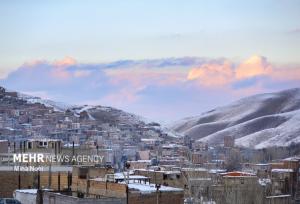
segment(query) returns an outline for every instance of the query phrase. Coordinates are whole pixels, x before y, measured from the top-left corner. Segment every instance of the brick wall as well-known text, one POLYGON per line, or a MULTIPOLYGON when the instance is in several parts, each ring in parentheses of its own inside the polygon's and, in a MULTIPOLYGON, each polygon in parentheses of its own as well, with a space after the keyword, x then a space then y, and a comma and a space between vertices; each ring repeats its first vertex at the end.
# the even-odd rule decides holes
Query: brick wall
POLYGON ((79 198, 71 196, 64 195, 51 192, 43 192, 43 204, 126 204, 126 199, 116 198, 100 198, 96 199, 92 198, 79 198))
MULTIPOLYGON (((12 197, 13 195, 14 190, 18 189, 19 185, 19 174, 18 172, 8 171, 1 171, 0 174, 0 197, 12 197)), ((21 188, 25 188, 32 187, 33 185, 33 175, 27 172, 20 172, 21 184, 21 188)))
POLYGON ((182 193, 168 192, 163 192, 147 194, 143 194, 135 192, 130 192, 129 195, 129 199, 128 197, 129 204, 153 204, 157 203, 157 198, 159 204, 183 204, 184 202, 184 196, 182 191, 182 193))
MULTIPOLYGON (((0 171, 0 197, 12 197, 13 195, 14 190, 18 189, 19 187, 19 172, 17 171, 0 171)), ((38 173, 36 172, 20 172, 20 185, 21 189, 36 188, 37 188, 38 184, 38 173)), ((49 185, 49 172, 40 172, 40 187, 43 188, 50 188, 56 190, 58 190, 58 172, 52 172, 50 177, 51 179, 51 185, 49 185)), ((68 181, 67 180, 68 175, 67 172, 61 172, 60 175, 60 188, 61 190, 65 188, 67 188, 68 181)))

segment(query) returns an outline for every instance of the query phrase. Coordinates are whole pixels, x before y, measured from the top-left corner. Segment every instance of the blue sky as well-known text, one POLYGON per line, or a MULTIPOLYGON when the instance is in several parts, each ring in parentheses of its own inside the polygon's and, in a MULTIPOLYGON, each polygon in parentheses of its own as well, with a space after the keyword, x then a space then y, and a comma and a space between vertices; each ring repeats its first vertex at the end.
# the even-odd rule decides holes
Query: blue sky
POLYGON ((141 0, 115 1, 71 1, 1 1, 0 11, 1 15, 0 22, 1 29, 0 50, 1 65, 3 69, 14 69, 25 61, 35 59, 59 59, 67 55, 84 62, 111 61, 121 59, 143 59, 169 57, 192 56, 242 58, 255 54, 261 54, 277 62, 298 62, 300 47, 299 32, 292 33, 300 29, 300 2, 296 0, 263 0, 241 1, 236 0, 184 1, 139 1, 141 0))
MULTIPOLYGON (((263 0, 241 1, 236 0, 182 1, 143 1, 139 0, 117 1, 94 1, 90 0, 82 1, 0 1, 0 30, 0 70, 1 84, 21 91, 39 93, 54 99, 77 103, 96 102, 114 105, 139 114, 145 114, 150 117, 166 120, 196 114, 216 105, 221 105, 246 95, 268 91, 278 91, 280 87, 289 88, 298 85, 298 79, 290 76, 298 74, 300 46, 300 0, 263 0), (198 61, 193 63, 176 66, 160 67, 145 62, 137 66, 128 65, 126 74, 133 74, 124 81, 117 73, 120 68, 115 62, 121 60, 132 60, 136 62, 153 59, 159 62, 164 59, 171 63, 184 57, 204 58, 206 65, 198 61), (253 76, 248 73, 247 77, 233 76, 230 70, 234 70, 253 56, 260 56, 253 65, 257 75, 253 76), (102 90, 83 86, 77 76, 87 75, 86 70, 92 67, 97 70, 98 76, 86 81, 102 84, 102 90), (48 81, 42 86, 30 80, 35 78, 38 72, 39 76, 48 75, 63 77, 65 81, 60 83, 61 91, 48 81), (178 105, 179 101, 190 108, 175 116, 166 116, 171 103, 178 105), (157 85, 146 80, 146 85, 139 82, 145 72, 155 81, 161 77, 174 83, 157 85), (125 95, 126 90, 132 94, 130 100, 118 105, 110 96, 120 93, 125 95), (231 87, 229 92, 223 95, 224 102, 215 101, 216 97, 223 91, 215 85, 225 84, 224 78, 231 77, 231 81, 226 80, 226 85, 231 87), (80 100, 74 100, 80 97, 70 90, 81 86, 91 91, 80 100), (197 70, 192 75, 193 86, 186 77, 194 68, 206 70, 204 75, 197 70), (166 111, 163 116, 152 112, 159 103, 166 111), (70 58, 75 62, 58 66, 57 62, 70 58), (24 77, 28 71, 25 66, 34 67, 34 71, 28 78, 24 77), (283 77, 278 77, 283 70, 288 70, 288 74, 283 77), (82 70, 73 75, 65 72, 74 72, 74 68, 82 70), (270 66, 260 65, 264 58, 270 66), (104 69, 103 64, 110 65, 112 70, 104 69), (149 67, 156 68, 155 73, 147 71, 149 67), (230 61, 231 65, 229 69, 223 60, 230 61), (184 102, 181 98, 186 98, 191 104, 184 102), (110 84, 118 78, 119 83, 110 84), (210 78, 213 73, 217 74, 215 78, 210 78), (195 90, 200 97, 194 97, 195 90), (213 80, 222 82, 212 84, 213 80), (76 76, 71 82, 70 76, 76 76), (208 98, 203 101, 203 94, 208 98), (197 90, 190 89, 195 87, 197 83, 197 90), (181 93, 178 97, 175 93, 181 93), (163 98, 168 96, 169 100, 163 98)), ((253 68, 247 65, 242 71, 253 68)))

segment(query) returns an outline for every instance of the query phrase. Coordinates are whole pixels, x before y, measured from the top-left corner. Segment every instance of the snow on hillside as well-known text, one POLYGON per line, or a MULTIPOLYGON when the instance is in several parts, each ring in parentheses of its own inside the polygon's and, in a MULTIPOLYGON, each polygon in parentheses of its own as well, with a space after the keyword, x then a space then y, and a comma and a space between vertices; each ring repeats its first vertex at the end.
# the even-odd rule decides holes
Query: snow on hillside
POLYGON ((18 97, 22 99, 27 101, 29 103, 33 103, 31 104, 38 103, 43 104, 48 107, 52 107, 57 111, 65 111, 74 106, 65 103, 52 101, 53 100, 43 99, 39 98, 41 97, 31 96, 26 94, 20 93, 18 93, 18 97))
POLYGON ((254 148, 262 148, 272 146, 287 146, 293 142, 297 143, 300 142, 300 89, 291 89, 280 92, 256 95, 242 99, 230 105, 218 108, 205 113, 199 116, 187 118, 181 121, 176 122, 171 128, 185 135, 188 135, 195 139, 213 144, 222 144, 224 136, 230 135, 236 137, 236 144, 242 146, 254 148))

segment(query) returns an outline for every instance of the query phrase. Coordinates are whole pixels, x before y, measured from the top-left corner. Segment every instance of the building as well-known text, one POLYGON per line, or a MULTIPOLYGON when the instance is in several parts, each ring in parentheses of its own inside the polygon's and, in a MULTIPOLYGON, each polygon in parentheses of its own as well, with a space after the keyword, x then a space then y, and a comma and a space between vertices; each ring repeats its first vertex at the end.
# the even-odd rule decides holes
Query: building
POLYGON ((233 148, 235 144, 235 138, 232 136, 225 136, 224 139, 224 147, 227 148, 233 148))

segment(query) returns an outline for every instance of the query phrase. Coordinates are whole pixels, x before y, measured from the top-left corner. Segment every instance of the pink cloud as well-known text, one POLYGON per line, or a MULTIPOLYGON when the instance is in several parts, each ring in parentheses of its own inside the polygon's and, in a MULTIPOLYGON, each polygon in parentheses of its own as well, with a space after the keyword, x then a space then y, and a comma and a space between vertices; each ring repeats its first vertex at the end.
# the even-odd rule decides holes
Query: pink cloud
POLYGON ((243 62, 237 67, 235 71, 235 75, 236 79, 242 79, 249 78, 257 76, 268 75, 272 73, 272 66, 268 63, 266 58, 264 57, 259 56, 255 55, 256 56, 253 56, 243 62))
POLYGON ((269 90, 265 89, 264 81, 259 80, 255 81, 251 84, 244 87, 235 88, 237 83, 243 82, 245 80, 263 76, 269 77, 270 80, 289 80, 296 80, 300 79, 300 68, 277 68, 267 61, 265 57, 255 55, 237 64, 228 60, 224 60, 223 62, 209 62, 194 68, 189 69, 176 67, 171 69, 167 68, 136 67, 132 68, 107 70, 106 73, 109 78, 111 83, 117 86, 121 85, 126 89, 131 91, 126 91, 122 90, 116 94, 109 95, 110 99, 132 101, 137 100, 139 92, 150 86, 183 86, 187 85, 187 82, 194 87, 221 89, 234 95, 239 96, 249 95, 269 90))
POLYGON ((278 68, 274 68, 271 75, 272 78, 279 81, 286 81, 286 80, 290 81, 294 80, 292 81, 300 80, 300 66, 298 67, 290 67, 283 69, 278 68))
POLYGON ((72 74, 66 70, 66 67, 73 65, 75 65, 77 62, 74 58, 67 56, 61 60, 57 60, 52 63, 53 67, 54 65, 52 72, 51 70, 51 75, 55 78, 65 80, 72 77, 72 74))
POLYGON ((64 80, 70 78, 71 76, 71 75, 68 71, 63 68, 57 67, 59 68, 53 68, 55 69, 51 70, 51 76, 55 78, 64 80))
POLYGON ((47 63, 47 61, 45 60, 41 60, 37 59, 39 60, 34 60, 28 61, 23 64, 23 67, 30 68, 32 68, 38 65, 47 63))
POLYGON ((49 67, 49 75, 54 78, 56 79, 65 80, 73 76, 74 74, 74 77, 77 77, 83 74, 81 73, 73 73, 75 74, 70 73, 66 68, 69 66, 74 65, 78 62, 73 58, 68 56, 60 60, 56 60, 52 62, 50 62, 46 60, 41 59, 33 60, 26 62, 20 67, 23 69, 32 69, 32 71, 38 69, 39 69, 40 65, 48 65, 49 67))
POLYGON ((218 88, 224 86, 243 80, 255 77, 266 76, 274 80, 287 81, 296 80, 300 80, 300 66, 291 68, 284 66, 280 68, 270 64, 265 57, 255 55, 237 65, 228 61, 226 61, 222 64, 212 63, 208 63, 195 68, 190 69, 187 75, 187 80, 194 81, 202 86, 210 87, 214 87, 218 88))
POLYGON ((186 80, 185 78, 186 72, 177 69, 169 69, 167 70, 163 69, 147 68, 149 69, 143 68, 129 68, 127 69, 115 69, 106 71, 106 74, 110 77, 111 81, 113 84, 117 84, 125 82, 129 82, 132 86, 137 87, 141 87, 146 86, 151 84, 162 85, 173 85, 186 80))
POLYGON ((197 82, 201 85, 210 87, 211 86, 222 86, 227 84, 231 82, 234 78, 234 71, 230 62, 226 61, 222 64, 215 64, 217 63, 210 64, 206 64, 202 65, 199 67, 191 69, 188 74, 187 79, 190 80, 197 80, 197 82))
POLYGON ((69 56, 64 57, 63 59, 54 61, 53 65, 60 67, 70 66, 73 65, 77 64, 77 61, 73 58, 69 56))
MULTIPOLYGON (((136 68, 118 69, 106 70, 106 75, 110 78, 110 82, 114 85, 124 87, 116 93, 113 93, 105 97, 104 100, 111 101, 123 103, 131 103, 136 102, 139 98, 138 94, 142 91, 149 86, 172 86, 186 81, 185 77, 186 71, 175 69, 162 69, 154 68, 134 67, 136 68)), ((115 104, 118 106, 123 104, 115 104)))

